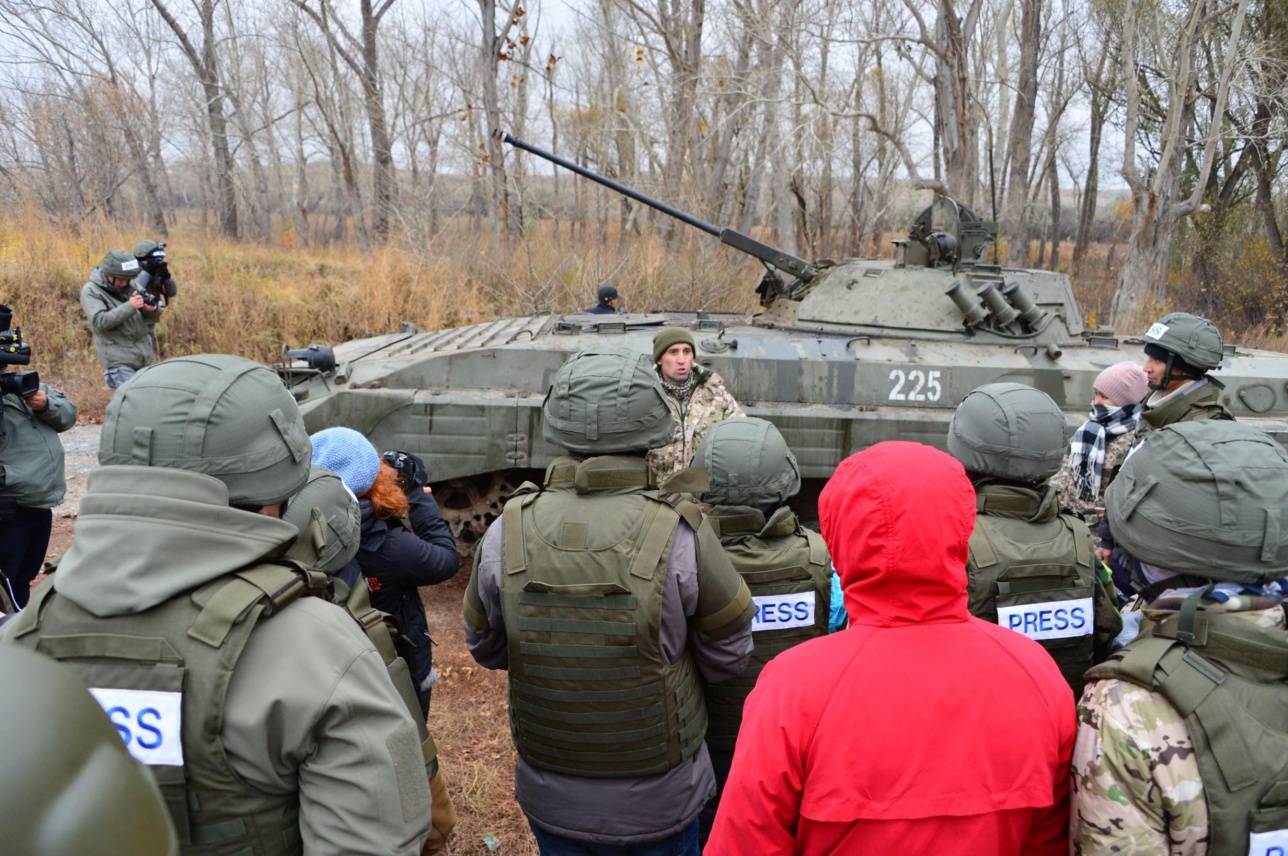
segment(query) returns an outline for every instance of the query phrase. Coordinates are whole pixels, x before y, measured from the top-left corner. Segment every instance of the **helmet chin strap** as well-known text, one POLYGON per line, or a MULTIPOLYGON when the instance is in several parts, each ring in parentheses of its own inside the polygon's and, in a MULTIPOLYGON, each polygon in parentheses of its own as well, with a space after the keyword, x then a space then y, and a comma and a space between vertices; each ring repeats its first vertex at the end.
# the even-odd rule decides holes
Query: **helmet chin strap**
POLYGON ((1173 369, 1176 356, 1173 352, 1167 351, 1168 356, 1165 365, 1165 371, 1160 384, 1148 383, 1148 388, 1157 392, 1165 392, 1169 383, 1173 378, 1173 369))

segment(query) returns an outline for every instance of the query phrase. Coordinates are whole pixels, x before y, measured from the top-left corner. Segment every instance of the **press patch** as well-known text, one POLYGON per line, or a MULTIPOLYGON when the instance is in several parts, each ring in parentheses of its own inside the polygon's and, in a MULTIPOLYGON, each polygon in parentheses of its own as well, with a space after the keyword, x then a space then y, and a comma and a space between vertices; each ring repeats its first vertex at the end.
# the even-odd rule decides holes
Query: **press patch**
POLYGON ((138 261, 134 259, 122 261, 120 266, 123 271, 134 271, 139 269, 139 265, 138 261))
POLYGON ((1167 333, 1169 326, 1160 322, 1155 322, 1148 330, 1145 335, 1148 338, 1159 340, 1167 333))
POLYGON ((1089 635, 1093 632, 1092 598, 1084 598, 998 607, 998 624, 1037 641, 1078 637, 1089 635))
POLYGON ((753 632, 809 627, 815 624, 815 595, 813 591, 803 593, 757 596, 753 598, 755 608, 752 627, 753 632))
POLYGON ((1249 856, 1288 856, 1288 830, 1281 829, 1265 832, 1250 834, 1250 842, 1248 852, 1249 856))
POLYGON ((109 719, 118 731, 131 755, 142 764, 161 766, 182 766, 184 762, 181 738, 182 715, 181 711, 182 693, 174 692, 112 688, 90 688, 90 692, 107 714, 109 719))

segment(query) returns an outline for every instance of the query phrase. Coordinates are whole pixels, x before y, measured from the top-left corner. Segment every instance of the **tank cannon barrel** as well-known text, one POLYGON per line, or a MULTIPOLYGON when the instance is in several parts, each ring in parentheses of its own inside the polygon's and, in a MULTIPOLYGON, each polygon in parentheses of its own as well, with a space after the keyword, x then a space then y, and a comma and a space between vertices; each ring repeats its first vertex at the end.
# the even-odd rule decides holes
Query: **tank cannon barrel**
POLYGON ((722 243, 756 258, 769 265, 806 281, 811 280, 818 272, 818 268, 809 262, 765 244, 749 236, 731 229, 717 227, 693 215, 650 197, 626 185, 597 173, 567 159, 517 138, 507 132, 502 132, 501 137, 503 142, 560 166, 603 186, 718 238, 722 243))

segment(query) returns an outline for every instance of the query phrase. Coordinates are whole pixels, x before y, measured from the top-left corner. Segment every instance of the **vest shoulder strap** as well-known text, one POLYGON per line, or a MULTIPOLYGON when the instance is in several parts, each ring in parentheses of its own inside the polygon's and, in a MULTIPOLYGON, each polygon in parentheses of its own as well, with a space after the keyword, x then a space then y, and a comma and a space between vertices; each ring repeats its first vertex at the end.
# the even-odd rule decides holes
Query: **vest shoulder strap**
POLYGON ((704 517, 698 504, 688 495, 675 493, 669 493, 655 494, 650 492, 645 494, 667 505, 696 532, 702 524, 704 517))
POLYGON ((811 565, 824 566, 827 564, 829 555, 825 541, 820 534, 808 529, 802 529, 808 543, 809 554, 808 560, 811 565))
MULTIPOLYGON (((652 503, 644 524, 643 534, 630 569, 630 574, 643 579, 652 579, 682 515, 668 503, 652 503)), ((702 519, 699 512, 699 526, 702 519)))
POLYGON ((506 576, 526 571, 526 544, 522 511, 539 495, 539 491, 514 496, 505 503, 502 514, 502 571, 506 576))
POLYGON ((998 564, 998 556, 987 530, 986 517, 979 515, 969 541, 969 558, 972 565, 978 569, 988 568, 998 564))
POLYGON ((47 577, 45 581, 30 594, 27 606, 11 619, 14 625, 13 638, 19 638, 39 628, 41 610, 48 597, 54 592, 54 577, 47 577))
POLYGON ((293 562, 264 562, 236 572, 231 579, 217 581, 212 593, 206 599, 204 592, 198 595, 198 602, 204 600, 201 611, 187 632, 191 638, 216 648, 221 647, 235 624, 254 606, 262 602, 264 606, 262 617, 266 619, 301 597, 325 594, 328 588, 328 579, 325 574, 308 570, 293 562))
POLYGON ((1062 513, 1059 518, 1069 531, 1074 543, 1076 561, 1079 566, 1095 569, 1096 561, 1092 547, 1091 534, 1085 522, 1076 516, 1062 513))

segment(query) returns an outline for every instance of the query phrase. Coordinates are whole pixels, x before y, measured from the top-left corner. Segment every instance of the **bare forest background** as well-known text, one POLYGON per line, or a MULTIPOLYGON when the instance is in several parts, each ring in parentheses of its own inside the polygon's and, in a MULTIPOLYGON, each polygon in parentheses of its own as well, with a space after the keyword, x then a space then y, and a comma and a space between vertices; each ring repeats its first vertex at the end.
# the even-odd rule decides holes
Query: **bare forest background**
POLYGON ((87 377, 85 396, 102 396, 75 303, 78 288, 107 247, 167 237, 181 292, 160 331, 165 352, 219 348, 268 359, 285 342, 327 341, 387 330, 406 318, 428 327, 585 305, 601 280, 621 286, 631 307, 745 308, 753 303, 754 263, 700 234, 498 142, 504 129, 720 225, 734 227, 806 258, 881 254, 934 192, 946 192, 989 218, 996 205, 1005 263, 1069 270, 1090 319, 1133 333, 1164 307, 1208 314, 1244 342, 1277 343, 1288 318, 1288 158, 1288 0, 571 0, 557 7, 477 0, 0 0, 0 299, 11 303, 54 378, 87 377))

